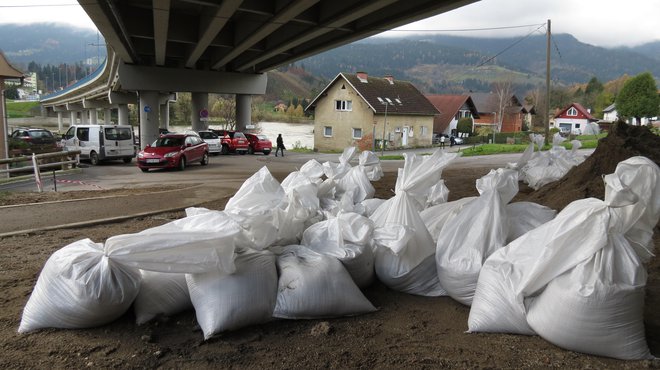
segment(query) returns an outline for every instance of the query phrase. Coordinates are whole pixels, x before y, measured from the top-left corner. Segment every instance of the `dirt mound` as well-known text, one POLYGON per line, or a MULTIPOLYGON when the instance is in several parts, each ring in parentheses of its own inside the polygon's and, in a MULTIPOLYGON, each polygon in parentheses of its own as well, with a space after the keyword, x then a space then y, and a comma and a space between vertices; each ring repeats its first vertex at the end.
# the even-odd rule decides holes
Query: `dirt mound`
POLYGON ((529 201, 536 202, 542 204, 559 211, 574 200, 592 197, 604 199, 604 186, 602 175, 613 173, 618 163, 634 156, 645 156, 660 166, 660 137, 654 134, 646 126, 631 126, 622 121, 612 126, 608 136, 600 140, 594 153, 581 164, 570 170, 563 178, 556 182, 547 185, 530 195, 529 201))

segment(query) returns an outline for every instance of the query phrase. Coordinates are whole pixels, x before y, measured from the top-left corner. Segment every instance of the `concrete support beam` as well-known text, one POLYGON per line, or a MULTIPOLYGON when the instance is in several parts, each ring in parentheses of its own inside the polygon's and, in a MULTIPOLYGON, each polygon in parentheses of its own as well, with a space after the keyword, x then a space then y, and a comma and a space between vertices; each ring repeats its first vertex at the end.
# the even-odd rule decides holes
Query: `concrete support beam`
POLYGON ((196 70, 156 67, 132 65, 122 63, 119 67, 119 82, 123 89, 130 90, 169 91, 183 91, 207 93, 249 94, 256 95, 265 94, 267 82, 267 74, 254 74, 196 70))
POLYGON ((126 93, 112 92, 108 92, 108 99, 109 103, 113 105, 118 104, 138 104, 138 98, 135 93, 126 93))
POLYGON ((129 119, 129 115, 128 108, 127 104, 118 104, 118 124, 121 125, 128 125, 130 124, 129 119))
POLYGON ((69 111, 69 126, 71 126, 77 124, 77 117, 78 113, 79 112, 71 110, 73 111, 69 111))
POLYGON ((59 134, 63 132, 64 125, 63 127, 63 112, 61 111, 57 111, 58 130, 59 134))
POLYGON ((206 111, 206 117, 208 117, 208 93, 191 93, 191 116, 192 130, 197 132, 208 128, 208 122, 204 120, 203 113, 201 112, 206 111))
POLYGON ((159 127, 163 129, 169 130, 169 119, 170 121, 169 112, 169 101, 166 101, 166 102, 159 104, 160 114, 159 121, 160 119, 159 127))
POLYGON ((90 120, 90 124, 95 125, 99 124, 98 123, 98 110, 94 109, 89 109, 91 110, 88 110, 90 120))
POLYGON ((148 145, 158 138, 159 134, 158 128, 159 124, 159 95, 157 91, 139 91, 139 113, 140 121, 139 125, 140 139, 140 146, 142 150, 148 145))
POLYGON ((83 107, 83 108, 90 109, 105 109, 110 107, 109 103, 105 101, 93 100, 83 99, 82 103, 83 107))
POLYGON ((111 124, 112 122, 111 117, 112 119, 112 109, 108 108, 104 110, 104 123, 107 124, 111 124))
POLYGON ((251 103, 252 99, 251 95, 241 94, 236 94, 235 98, 236 100, 236 130, 240 131, 244 131, 246 128, 246 126, 251 124, 251 103))
POLYGON ((87 110, 84 110, 80 111, 80 122, 82 125, 86 125, 89 124, 89 115, 87 110))

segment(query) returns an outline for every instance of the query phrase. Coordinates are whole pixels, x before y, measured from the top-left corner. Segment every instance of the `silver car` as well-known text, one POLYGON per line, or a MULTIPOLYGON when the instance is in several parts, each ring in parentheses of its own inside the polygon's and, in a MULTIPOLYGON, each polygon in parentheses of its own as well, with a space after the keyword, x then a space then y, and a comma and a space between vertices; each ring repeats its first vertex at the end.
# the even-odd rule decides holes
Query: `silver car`
POLYGON ((208 144, 209 153, 215 155, 220 154, 222 148, 221 141, 220 137, 215 133, 211 131, 199 131, 198 133, 201 139, 208 144))

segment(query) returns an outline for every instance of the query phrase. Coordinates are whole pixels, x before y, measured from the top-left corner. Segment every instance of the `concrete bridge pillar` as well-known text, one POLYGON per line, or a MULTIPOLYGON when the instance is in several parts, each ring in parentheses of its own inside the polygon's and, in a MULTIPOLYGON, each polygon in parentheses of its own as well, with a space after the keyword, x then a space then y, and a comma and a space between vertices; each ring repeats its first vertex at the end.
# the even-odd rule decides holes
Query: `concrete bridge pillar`
POLYGON ((131 123, 129 122, 128 105, 126 104, 118 104, 118 124, 121 125, 128 125, 131 123))
POLYGON ((58 132, 63 132, 63 112, 59 111, 57 113, 58 128, 58 132))
POLYGON ((169 108, 170 102, 176 102, 176 92, 171 94, 161 94, 159 98, 160 118, 160 128, 164 129, 169 130, 169 126, 170 118, 169 108))
POLYGON ((244 131, 246 128, 246 126, 251 124, 251 95, 245 94, 236 94, 235 98, 236 100, 236 131, 244 131))
POLYGON ((142 150, 148 145, 158 138, 159 134, 158 127, 159 129, 159 94, 155 91, 139 91, 139 103, 140 125, 140 146, 142 150))
POLYGON ((81 125, 85 125, 89 124, 89 115, 87 110, 83 110, 79 112, 80 114, 80 121, 81 125))
POLYGON ((69 126, 75 125, 77 122, 77 111, 72 111, 74 110, 70 111, 69 112, 69 126))
POLYGON ((208 93, 199 93, 193 92, 191 95, 191 114, 192 130, 196 132, 208 128, 208 93))
POLYGON ((112 111, 110 108, 106 108, 104 111, 104 123, 106 124, 110 124, 112 123, 111 119, 112 115, 112 111))
POLYGON ((94 109, 90 109, 92 110, 88 110, 89 114, 90 122, 90 124, 94 125, 98 124, 98 110, 94 109))

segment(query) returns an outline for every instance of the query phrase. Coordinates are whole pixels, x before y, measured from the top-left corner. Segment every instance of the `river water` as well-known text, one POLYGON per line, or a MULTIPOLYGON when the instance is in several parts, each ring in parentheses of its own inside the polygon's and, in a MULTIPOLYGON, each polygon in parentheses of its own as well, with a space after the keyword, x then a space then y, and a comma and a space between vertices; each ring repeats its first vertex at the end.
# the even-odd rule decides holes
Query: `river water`
MULTIPOLYGON (((314 148, 314 123, 295 123, 273 122, 258 122, 254 130, 248 130, 245 132, 258 132, 265 135, 271 140, 274 146, 278 134, 282 134, 285 147, 289 149, 296 147, 312 149, 314 148)), ((216 129, 222 129, 222 127, 211 125, 210 128, 216 129)))

